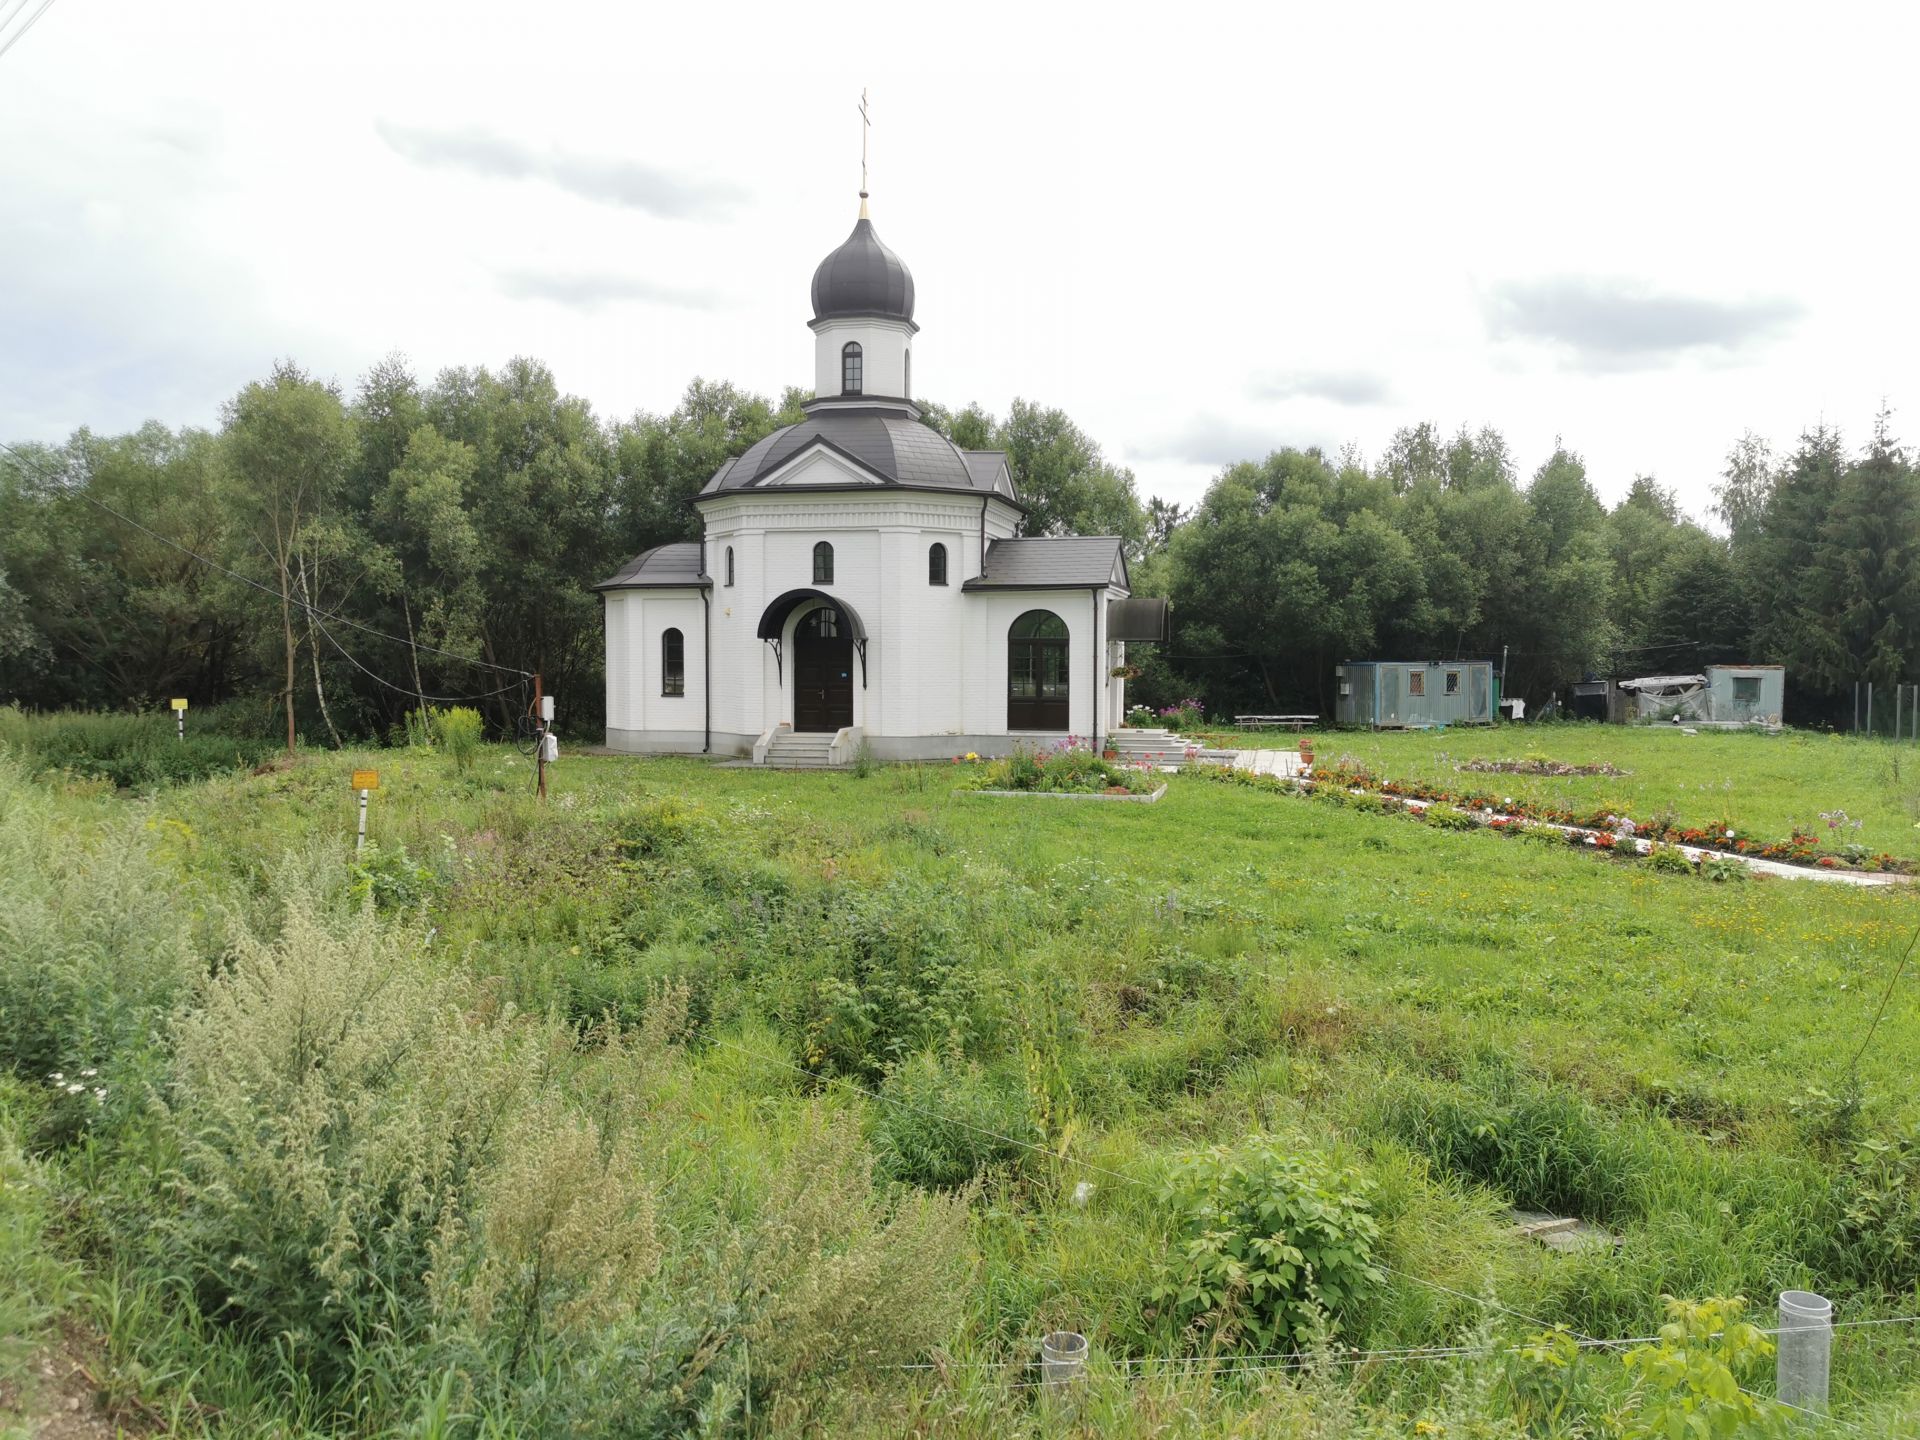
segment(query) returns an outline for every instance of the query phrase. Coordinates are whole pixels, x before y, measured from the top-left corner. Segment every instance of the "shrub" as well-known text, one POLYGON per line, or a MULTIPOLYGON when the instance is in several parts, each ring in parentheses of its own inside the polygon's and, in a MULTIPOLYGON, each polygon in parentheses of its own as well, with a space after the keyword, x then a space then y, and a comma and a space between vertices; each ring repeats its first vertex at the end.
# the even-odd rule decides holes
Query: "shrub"
POLYGON ((1176 732, 1189 732, 1201 728, 1205 719, 1205 706, 1200 699, 1189 697, 1159 711, 1159 720, 1165 727, 1176 732))
POLYGON ((1134 705, 1127 710, 1124 724, 1129 728, 1152 728, 1156 722, 1155 712, 1149 707, 1144 705, 1134 705))
POLYGON ((1751 1382, 1762 1362, 1774 1353, 1774 1346, 1754 1324, 1742 1319, 1747 1302, 1741 1297, 1690 1302, 1666 1297, 1668 1322, 1660 1327, 1657 1343, 1630 1348, 1621 1358, 1637 1382, 1619 1433, 1626 1440, 1664 1440, 1681 1435, 1704 1439, 1786 1434, 1786 1425, 1780 1413, 1742 1385, 1751 1382))
POLYGON ((100 777, 125 790, 188 782, 256 765, 276 749, 272 740, 215 733, 190 718, 187 738, 181 740, 170 715, 160 712, 145 715, 71 712, 30 716, 12 707, 0 708, 0 738, 34 771, 67 771, 79 776, 100 777))
POLYGON ((1670 845, 1653 845, 1647 854, 1647 862, 1652 869, 1665 873, 1692 875, 1695 869, 1694 863, 1679 849, 1670 845))
POLYGON ((1435 802, 1427 807, 1423 816, 1426 823, 1442 829, 1460 831, 1478 829, 1478 821, 1470 812, 1456 806, 1435 802))
POLYGON ((933 1054, 922 1054, 900 1064, 888 1076, 879 1093, 882 1102, 873 1140, 880 1168, 889 1178, 923 1187, 954 1189, 968 1184, 988 1166, 1019 1160, 1032 1130, 1024 1096, 984 1075, 977 1066, 947 1067, 933 1054))
POLYGON ((1161 1197, 1177 1213, 1180 1248, 1150 1297, 1186 1328, 1209 1332, 1221 1342, 1266 1351, 1298 1345, 1337 1326, 1342 1312, 1368 1297, 1385 1278, 1371 1257, 1379 1232, 1368 1200, 1369 1182, 1315 1152, 1296 1149, 1266 1135, 1255 1135, 1237 1147, 1216 1147, 1182 1156, 1161 1197))
POLYGON ((1841 1265, 1861 1283, 1896 1293, 1910 1291, 1920 1280, 1920 1122, 1909 1121, 1888 1134, 1863 1141, 1855 1151, 1839 1182, 1844 1217, 1836 1244, 1841 1265))
POLYGON ((482 739, 482 721, 478 711, 469 707, 456 707, 449 709, 435 709, 432 718, 433 741, 452 759, 456 769, 463 772, 469 770, 476 760, 482 739))
POLYGON ((237 934, 228 966, 207 982, 200 1003, 173 1026, 176 1056, 164 1112, 180 1152, 179 1209, 159 1229, 165 1264, 189 1279, 205 1311, 260 1339, 283 1336, 306 1356, 323 1386, 346 1371, 357 1337, 421 1320, 436 1235, 456 1214, 459 1195, 473 1173, 494 1161, 497 1134, 540 1076, 550 1037, 543 1028, 478 1014, 451 981, 424 973, 419 957, 368 910, 332 920, 295 894, 279 935, 237 934))
MULTIPOLYGON (((91 845, 59 824, 46 799, 7 757, 0 756, 0 903, 0 1067, 43 1085, 58 1071, 64 1084, 78 1084, 82 1072, 134 1067, 164 1013, 190 982, 196 966, 190 923, 181 910, 179 885, 152 862, 139 820, 115 822, 91 845)), ((78 1112, 69 1104, 59 1114, 71 1121, 78 1112)), ((101 1083, 88 1074, 89 1091, 101 1083)))

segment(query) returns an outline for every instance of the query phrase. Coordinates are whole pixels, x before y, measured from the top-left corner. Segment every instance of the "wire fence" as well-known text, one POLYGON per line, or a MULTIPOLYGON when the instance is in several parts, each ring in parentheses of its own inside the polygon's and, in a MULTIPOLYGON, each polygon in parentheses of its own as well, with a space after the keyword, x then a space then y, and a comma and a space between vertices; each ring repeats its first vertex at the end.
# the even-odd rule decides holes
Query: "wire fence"
POLYGON ((1861 679, 1853 684, 1851 698, 1850 734, 1906 743, 1920 743, 1920 685, 1901 682, 1890 686, 1861 679))

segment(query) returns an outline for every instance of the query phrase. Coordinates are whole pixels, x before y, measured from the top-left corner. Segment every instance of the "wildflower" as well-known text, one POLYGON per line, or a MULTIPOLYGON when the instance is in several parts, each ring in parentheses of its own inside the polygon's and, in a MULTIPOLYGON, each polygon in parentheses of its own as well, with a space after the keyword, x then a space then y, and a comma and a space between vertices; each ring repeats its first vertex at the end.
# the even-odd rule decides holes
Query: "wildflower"
POLYGON ((64 1088, 67 1094, 72 1095, 76 1095, 84 1092, 86 1088, 84 1085, 77 1083, 68 1083, 64 1088))
POLYGON ((971 762, 977 762, 979 758, 978 753, 969 751, 965 757, 966 761, 971 762))

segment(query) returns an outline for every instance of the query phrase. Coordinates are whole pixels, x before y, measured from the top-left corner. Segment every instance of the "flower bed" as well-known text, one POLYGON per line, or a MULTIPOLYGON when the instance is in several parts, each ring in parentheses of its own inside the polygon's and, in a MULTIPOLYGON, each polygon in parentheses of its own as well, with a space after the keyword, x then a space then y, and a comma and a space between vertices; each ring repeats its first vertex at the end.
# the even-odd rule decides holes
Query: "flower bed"
POLYGON ((1092 752, 1078 736, 1070 736, 1053 745, 1038 749, 1022 746, 1006 757, 983 761, 976 755, 956 756, 953 763, 963 769, 957 788, 970 791, 1075 795, 1143 796, 1164 787, 1160 776, 1149 764, 1127 765, 1106 760, 1092 752))
MULTIPOLYGON (((1384 779, 1345 758, 1315 769, 1315 781, 1327 781, 1326 790, 1341 794, 1358 788, 1392 806, 1409 799, 1475 813, 1490 812, 1506 820, 1526 820, 1599 832, 1599 844, 1583 836, 1569 842, 1611 850, 1623 856, 1638 855, 1637 847, 1618 842, 1640 840, 1804 866, 1907 875, 1920 868, 1915 861, 1855 845, 1827 848, 1812 830, 1797 826, 1785 840, 1759 841, 1742 835, 1735 824, 1687 825, 1668 815, 1638 822, 1608 810, 1586 812, 1487 792, 1455 791, 1431 782, 1384 779)), ((1853 824, 1842 811, 1821 814, 1829 833, 1839 834, 1853 824)), ((1496 821, 1494 829, 1511 828, 1496 821)))

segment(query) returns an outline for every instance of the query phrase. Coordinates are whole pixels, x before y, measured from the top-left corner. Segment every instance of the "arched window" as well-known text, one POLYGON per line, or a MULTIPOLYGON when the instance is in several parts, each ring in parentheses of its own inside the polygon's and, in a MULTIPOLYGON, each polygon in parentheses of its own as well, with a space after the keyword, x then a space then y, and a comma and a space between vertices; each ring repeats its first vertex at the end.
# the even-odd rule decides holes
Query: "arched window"
POLYGON ((677 628, 668 628, 662 634, 662 696, 683 696, 685 691, 684 645, 682 632, 677 628))
POLYGON ((813 547, 813 583, 817 585, 834 583, 834 554, 832 544, 822 540, 813 547))
POLYGON ((1034 610, 1021 614, 1008 631, 1008 729, 1015 731, 1066 731, 1069 727, 1069 634, 1067 624, 1052 611, 1034 610))
POLYGON ((929 584, 935 586, 945 586, 948 582, 947 563, 948 559, 947 548, 943 543, 937 542, 931 545, 929 552, 929 584))
POLYGON ((856 395, 863 393, 863 348, 858 342, 849 342, 843 348, 842 354, 843 372, 843 394, 856 395))
POLYGON ((725 585, 729 587, 733 586, 735 581, 734 548, 728 545, 725 551, 725 585))

